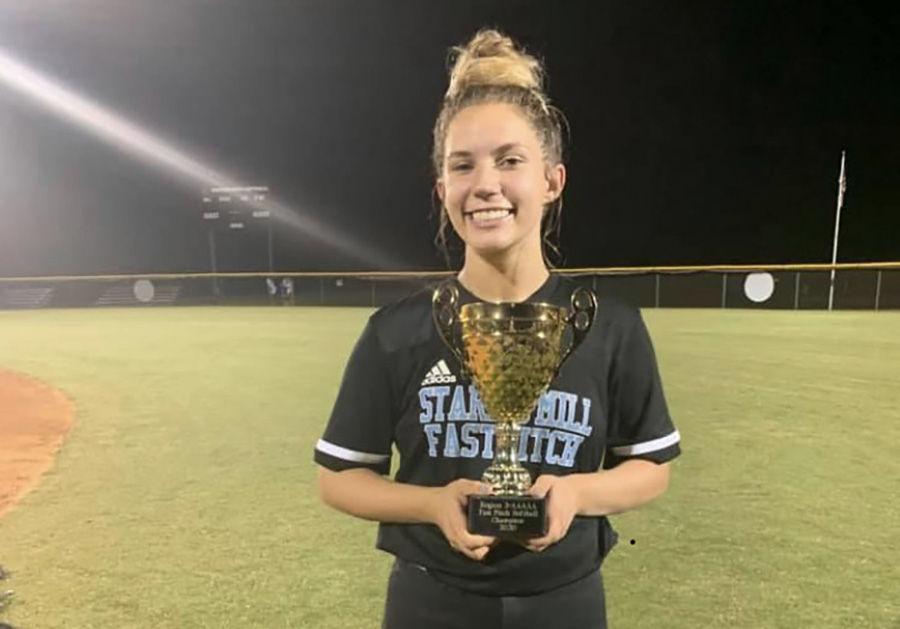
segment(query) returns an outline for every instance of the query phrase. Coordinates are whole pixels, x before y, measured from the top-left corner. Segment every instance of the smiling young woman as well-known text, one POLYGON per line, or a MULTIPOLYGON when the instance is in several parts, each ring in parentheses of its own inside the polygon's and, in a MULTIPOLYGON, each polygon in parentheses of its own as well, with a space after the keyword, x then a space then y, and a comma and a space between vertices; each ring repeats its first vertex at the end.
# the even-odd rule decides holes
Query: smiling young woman
POLYGON ((459 280, 477 294, 483 294, 487 301, 516 301, 531 293, 545 281, 548 274, 542 252, 541 229, 546 206, 559 197, 565 181, 565 170, 562 164, 547 165, 542 147, 528 120, 517 111, 515 104, 489 103, 467 107, 457 114, 449 126, 445 143, 446 157, 436 187, 449 221, 466 246, 465 261, 459 280), (511 286, 519 286, 519 295, 510 293, 511 286))
POLYGON ((434 128, 433 166, 436 179, 436 191, 442 203, 439 240, 445 245, 448 221, 465 245, 465 261, 459 280, 489 301, 520 301, 548 278, 547 263, 544 246, 555 248, 551 239, 558 228, 566 172, 562 160, 562 115, 542 92, 543 74, 539 61, 519 51, 511 40, 496 31, 480 31, 466 47, 453 49, 457 55, 444 103, 434 128))
MULTIPOLYGON (((668 462, 680 454, 680 437, 669 415, 649 335, 638 311, 601 298, 591 332, 541 398, 538 409, 522 429, 519 458, 535 480, 530 493, 547 499, 548 534, 521 544, 468 533, 464 509, 469 495, 491 490, 478 482, 492 457, 493 420, 486 416, 476 391, 463 382, 454 357, 442 342, 431 317, 431 293, 424 291, 373 313, 350 358, 327 427, 316 447, 320 495, 327 504, 354 516, 379 522, 378 548, 397 556, 389 581, 383 627, 388 629, 480 627, 579 629, 606 627, 605 597, 599 567, 617 539, 606 516, 639 507, 662 494, 668 485, 668 462), (395 478, 387 479, 394 447, 401 457, 395 478)), ((558 228, 566 171, 562 161, 562 116, 543 93, 541 64, 500 33, 486 29, 458 49, 448 89, 434 128, 433 161, 436 193, 442 204, 439 241, 445 244, 448 224, 464 243, 464 263, 456 278, 462 303, 535 301, 567 306, 576 284, 550 272, 546 253, 558 228)))

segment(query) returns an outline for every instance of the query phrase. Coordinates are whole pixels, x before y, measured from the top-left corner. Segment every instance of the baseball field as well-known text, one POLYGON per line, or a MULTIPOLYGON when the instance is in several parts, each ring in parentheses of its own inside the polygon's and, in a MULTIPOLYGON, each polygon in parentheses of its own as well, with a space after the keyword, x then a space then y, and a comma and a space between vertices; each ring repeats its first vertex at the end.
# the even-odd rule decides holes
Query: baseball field
MULTIPOLYGON (((22 629, 377 628, 390 558, 374 549, 375 525, 335 513, 317 502, 312 451, 328 416, 347 356, 370 310, 350 308, 231 308, 0 311, 0 454, 0 496, 14 494, 0 517, 0 620, 22 629), (25 443, 57 449, 58 455, 35 467, 25 443), (38 423, 59 435, 15 437, 38 423), (29 404, 56 402, 33 416, 20 409, 29 404), (22 470, 49 468, 38 480, 22 470)), ((900 312, 790 312, 722 310, 647 310, 644 314, 655 343, 670 407, 684 442, 668 494, 639 511, 612 518, 622 538, 604 566, 611 627, 622 629, 898 628, 900 617, 900 312)))

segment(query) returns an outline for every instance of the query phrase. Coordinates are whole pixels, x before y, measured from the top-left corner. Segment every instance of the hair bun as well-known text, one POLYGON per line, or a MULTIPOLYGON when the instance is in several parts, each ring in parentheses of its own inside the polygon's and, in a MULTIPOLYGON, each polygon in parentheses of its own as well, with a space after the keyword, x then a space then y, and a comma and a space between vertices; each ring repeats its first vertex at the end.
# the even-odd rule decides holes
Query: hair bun
POLYGON ((454 59, 448 88, 445 97, 451 100, 472 85, 515 86, 542 92, 543 82, 543 72, 540 62, 534 57, 519 50, 511 38, 495 30, 480 30, 465 46, 453 48, 454 59))

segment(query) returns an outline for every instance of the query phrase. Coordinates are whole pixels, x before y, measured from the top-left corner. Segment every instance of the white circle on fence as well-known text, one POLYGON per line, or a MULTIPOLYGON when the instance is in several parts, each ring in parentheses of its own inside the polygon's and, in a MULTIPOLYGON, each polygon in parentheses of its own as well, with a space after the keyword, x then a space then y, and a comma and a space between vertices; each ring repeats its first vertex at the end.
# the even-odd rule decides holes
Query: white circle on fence
POLYGON ((774 291, 774 278, 770 273, 766 272, 760 273, 752 273, 747 276, 744 283, 744 291, 747 298, 754 302, 759 303, 764 302, 770 298, 774 291))
POLYGON ((152 282, 146 279, 136 280, 133 286, 133 292, 136 299, 141 302, 146 303, 151 302, 155 294, 155 288, 152 282))

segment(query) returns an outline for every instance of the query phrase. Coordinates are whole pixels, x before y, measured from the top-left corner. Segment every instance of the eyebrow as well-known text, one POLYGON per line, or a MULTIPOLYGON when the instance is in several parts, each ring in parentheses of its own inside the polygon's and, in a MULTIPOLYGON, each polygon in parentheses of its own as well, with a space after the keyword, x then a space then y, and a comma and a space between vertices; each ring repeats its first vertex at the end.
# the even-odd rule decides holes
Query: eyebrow
MULTIPOLYGON (((519 143, 508 143, 499 147, 492 151, 493 155, 503 154, 517 148, 524 149, 526 146, 519 143)), ((472 153, 469 151, 455 151, 449 154, 448 159, 463 157, 471 157, 472 153)))

